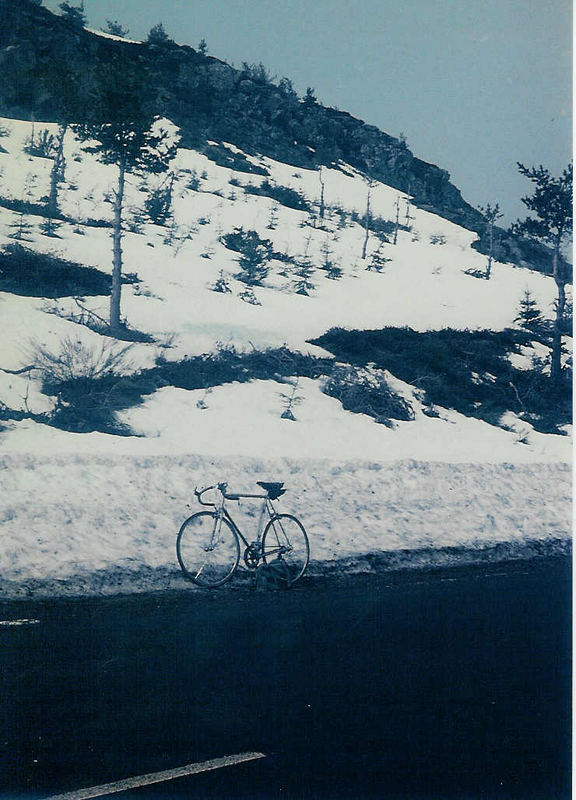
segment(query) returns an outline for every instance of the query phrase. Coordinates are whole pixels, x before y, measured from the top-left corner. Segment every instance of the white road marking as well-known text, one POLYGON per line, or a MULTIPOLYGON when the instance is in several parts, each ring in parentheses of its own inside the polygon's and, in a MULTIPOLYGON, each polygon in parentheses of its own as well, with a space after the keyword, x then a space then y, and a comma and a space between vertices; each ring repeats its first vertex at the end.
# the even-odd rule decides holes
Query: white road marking
POLYGON ((49 797, 47 800, 86 800, 143 786, 166 781, 190 775, 217 769, 253 760, 264 758, 264 754, 256 752, 248 752, 224 757, 202 762, 190 764, 173 769, 126 779, 117 782, 69 792, 49 797))
POLYGON ((36 619, 16 619, 14 620, 0 620, 0 627, 16 627, 20 626, 29 625, 39 624, 40 620, 36 619))

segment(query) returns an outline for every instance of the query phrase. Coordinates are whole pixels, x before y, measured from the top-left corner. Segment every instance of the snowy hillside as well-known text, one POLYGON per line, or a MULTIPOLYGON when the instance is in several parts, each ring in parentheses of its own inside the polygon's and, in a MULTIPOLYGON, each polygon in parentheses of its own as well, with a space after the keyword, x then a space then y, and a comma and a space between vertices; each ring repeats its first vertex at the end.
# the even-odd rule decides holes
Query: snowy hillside
POLYGON ((206 155, 181 147, 167 177, 128 174, 124 217, 122 311, 125 341, 115 341, 107 327, 112 256, 111 226, 117 169, 99 162, 67 131, 65 139, 65 174, 58 187, 59 218, 50 221, 45 211, 53 159, 29 153, 31 141, 58 135, 57 125, 0 119, 0 299, 0 447, 4 455, 0 513, 4 534, 0 562, 0 593, 19 596, 23 585, 54 589, 54 581, 71 581, 76 590, 108 591, 129 573, 139 588, 172 585, 173 539, 194 485, 224 479, 249 491, 257 478, 284 479, 291 489, 288 506, 302 515, 311 531, 313 560, 317 563, 373 552, 467 547, 476 552, 499 543, 562 542, 569 536, 568 422, 539 400, 539 381, 546 380, 548 347, 516 322, 520 302, 528 291, 546 320, 552 318, 555 289, 552 277, 509 264, 493 263, 490 280, 485 280, 486 258, 471 247, 476 234, 415 206, 408 195, 364 177, 348 166, 307 170, 243 153, 228 143, 213 144, 217 154, 228 153, 242 169, 221 166, 206 155), (361 353, 364 333, 382 331, 399 343, 363 359, 334 353, 361 353), (163 198, 170 182, 169 207, 160 224, 152 222, 151 200, 163 198), (257 280, 248 280, 245 265, 256 252, 257 280), (98 541, 85 539, 86 530, 99 530, 98 541), (430 351, 425 369, 418 361, 430 351))
MULTIPOLYGON (((304 170, 250 155, 242 158, 267 175, 251 174, 219 166, 204 155, 181 148, 173 165, 173 217, 161 226, 145 220, 142 211, 147 193, 164 178, 128 176, 123 270, 138 277, 122 290, 122 312, 131 328, 149 336, 152 341, 132 343, 124 372, 153 367, 158 357, 171 362, 233 344, 238 351, 282 347, 315 355, 329 355, 308 342, 334 327, 362 330, 407 326, 420 332, 445 328, 501 330, 513 325, 523 293, 528 289, 545 315, 552 316, 554 280, 539 273, 496 262, 490 281, 480 280, 469 273, 485 269, 486 258, 470 247, 477 235, 411 204, 410 198, 384 185, 367 182, 351 168, 304 170), (239 228, 255 232, 274 249, 263 285, 250 287, 237 278, 239 253, 224 244, 226 236, 239 228), (289 188, 307 210, 299 210, 252 192, 263 184, 289 188), (369 230, 365 259, 363 218, 369 190, 371 218, 387 222, 387 238, 369 230), (321 179, 324 184, 325 219, 319 219, 321 179), (389 230, 398 214, 397 244, 389 230)), ((322 381, 300 378, 296 391, 295 421, 280 418, 291 387, 270 379, 193 391, 166 386, 146 397, 142 403, 117 414, 135 436, 112 437, 104 433, 76 434, 59 430, 38 419, 10 420, 1 436, 4 450, 119 452, 140 453, 185 452, 258 455, 263 446, 269 455, 299 454, 314 457, 416 458, 455 461, 535 461, 568 459, 568 438, 539 432, 510 412, 498 427, 439 407, 434 417, 423 415, 421 393, 388 375, 389 385, 409 400, 413 418, 387 427, 364 415, 355 414, 321 391, 322 381)), ((0 205, 0 245, 15 244, 108 273, 111 269, 111 228, 95 226, 111 221, 116 170, 86 154, 70 132, 66 134, 66 178, 60 189, 59 204, 66 221, 59 222, 55 237, 41 233, 42 216, 27 213, 25 229, 19 230, 21 214, 0 205)), ((64 317, 80 313, 74 297, 44 298, 0 293, 4 335, 0 368, 15 371, 34 362, 34 341, 57 354, 63 340, 78 342, 97 351, 111 339, 64 317)), ((29 156, 24 149, 32 124, 3 119, 1 196, 38 205, 48 192, 52 159, 29 156)), ((39 415, 50 411, 56 400, 42 392, 42 374, 37 370, 17 375, 0 371, 0 399, 10 410, 39 415)), ((106 319, 109 298, 78 293, 82 307, 106 319)), ((541 344, 510 355, 518 367, 543 353, 541 344)), ((57 127, 36 122, 35 129, 56 135, 57 127)))

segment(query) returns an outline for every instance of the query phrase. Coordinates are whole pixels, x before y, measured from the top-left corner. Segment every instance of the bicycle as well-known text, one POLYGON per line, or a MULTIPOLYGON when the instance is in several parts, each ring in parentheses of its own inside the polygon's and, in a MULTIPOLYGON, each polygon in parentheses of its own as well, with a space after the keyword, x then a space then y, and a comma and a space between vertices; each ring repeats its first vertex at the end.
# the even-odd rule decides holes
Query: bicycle
POLYGON ((239 568, 242 542, 244 546, 243 559, 245 567, 254 573, 261 563, 280 565, 284 574, 287 586, 291 586, 303 576, 308 565, 310 552, 308 536, 301 522, 294 515, 277 512, 273 504, 286 490, 283 483, 257 481, 265 493, 228 493, 226 482, 193 491, 200 505, 214 507, 214 511, 200 511, 187 518, 179 530, 176 545, 178 561, 185 577, 197 585, 206 588, 217 588, 230 580, 239 568), (226 500, 238 501, 243 498, 258 499, 262 500, 256 540, 249 542, 233 519, 226 507, 226 500), (206 502, 202 498, 205 493, 213 490, 219 494, 214 502, 206 502))

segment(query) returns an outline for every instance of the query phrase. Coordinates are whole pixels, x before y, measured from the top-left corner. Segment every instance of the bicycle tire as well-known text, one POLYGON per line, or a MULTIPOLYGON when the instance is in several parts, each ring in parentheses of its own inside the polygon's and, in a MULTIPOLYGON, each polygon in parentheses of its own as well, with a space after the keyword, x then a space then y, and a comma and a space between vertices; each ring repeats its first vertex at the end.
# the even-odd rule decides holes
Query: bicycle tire
POLYGON ((237 534, 229 521, 224 517, 220 518, 220 525, 217 542, 212 541, 215 531, 214 524, 218 518, 216 512, 202 511, 190 516, 182 525, 177 536, 176 549, 178 561, 185 577, 196 585, 205 588, 217 588, 231 579, 238 567, 240 556, 240 547, 237 534))
POLYGON ((269 564, 277 558, 281 558, 289 570, 288 585, 291 586, 303 576, 309 563, 310 549, 308 537, 303 525, 296 517, 290 514, 276 514, 270 519, 265 528, 262 540, 262 557, 265 564, 269 564))

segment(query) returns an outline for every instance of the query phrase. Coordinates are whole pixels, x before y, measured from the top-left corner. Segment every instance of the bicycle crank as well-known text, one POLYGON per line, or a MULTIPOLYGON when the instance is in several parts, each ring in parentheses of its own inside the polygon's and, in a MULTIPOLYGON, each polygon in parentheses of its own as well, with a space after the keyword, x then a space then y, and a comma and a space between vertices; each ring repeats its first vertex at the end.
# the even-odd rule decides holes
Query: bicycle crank
POLYGON ((246 565, 249 569, 255 569, 258 565, 262 557, 261 548, 260 543, 256 541, 251 543, 246 549, 244 553, 244 561, 246 565))

